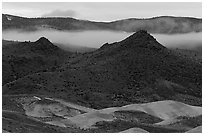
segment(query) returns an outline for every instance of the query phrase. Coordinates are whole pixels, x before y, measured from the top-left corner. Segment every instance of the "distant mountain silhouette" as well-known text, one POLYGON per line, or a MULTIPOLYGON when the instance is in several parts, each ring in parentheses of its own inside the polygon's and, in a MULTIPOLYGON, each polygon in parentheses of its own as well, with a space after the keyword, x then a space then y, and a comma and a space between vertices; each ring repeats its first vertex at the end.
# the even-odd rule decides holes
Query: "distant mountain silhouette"
POLYGON ((185 17, 184 17, 162 16, 144 19, 131 18, 109 22, 98 22, 83 20, 79 20, 72 18, 67 17, 67 18, 54 17, 46 18, 28 18, 10 15, 6 14, 2 14, 2 28, 3 30, 12 29, 20 29, 26 31, 34 31, 42 29, 46 29, 65 30, 111 30, 120 31, 131 32, 135 32, 142 29, 147 31, 151 33, 162 33, 167 34, 182 33, 197 32, 201 32, 202 30, 202 19, 197 18, 185 17))
POLYGON ((180 56, 158 43, 155 38, 145 31, 141 30, 121 41, 110 44, 106 43, 99 49, 92 52, 76 55, 68 59, 58 68, 53 72, 48 72, 37 74, 28 75, 11 83, 7 84, 3 86, 3 94, 36 94, 47 95, 59 98, 89 107, 98 109, 108 107, 126 105, 132 103, 144 103, 163 100, 173 100, 183 102, 188 104, 201 106, 202 74, 202 66, 198 63, 180 56), (39 84, 43 86, 39 88, 39 84))

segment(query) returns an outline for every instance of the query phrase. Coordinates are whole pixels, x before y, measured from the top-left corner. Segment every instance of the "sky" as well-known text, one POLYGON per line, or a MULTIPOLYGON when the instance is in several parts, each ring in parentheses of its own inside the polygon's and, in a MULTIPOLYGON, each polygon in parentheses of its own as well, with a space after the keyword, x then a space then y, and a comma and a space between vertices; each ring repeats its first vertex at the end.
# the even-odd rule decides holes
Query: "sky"
POLYGON ((71 2, 2 2, 2 12, 5 14, 9 14, 21 16, 26 17, 71 17, 79 19, 97 21, 110 21, 123 19, 130 18, 148 18, 158 16, 186 16, 191 17, 202 18, 202 2, 163 2, 165 3, 157 2, 121 2, 123 3, 117 2, 75 2, 77 3, 71 2))

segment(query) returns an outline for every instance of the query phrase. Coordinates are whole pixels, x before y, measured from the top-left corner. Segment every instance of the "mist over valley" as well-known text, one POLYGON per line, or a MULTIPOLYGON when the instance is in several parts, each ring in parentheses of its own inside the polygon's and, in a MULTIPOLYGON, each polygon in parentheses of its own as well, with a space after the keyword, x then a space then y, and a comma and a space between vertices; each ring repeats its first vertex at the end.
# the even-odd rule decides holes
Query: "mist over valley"
MULTIPOLYGON (((120 31, 98 30, 76 31, 62 31, 50 29, 49 30, 45 30, 31 31, 30 32, 18 30, 6 30, 2 32, 2 37, 4 40, 25 41, 35 41, 41 37, 45 37, 49 39, 52 43, 58 43, 60 47, 65 49, 70 46, 75 47, 83 47, 96 48, 100 48, 103 44, 117 42, 122 40, 134 33, 129 33, 120 31)), ((165 46, 169 48, 193 49, 197 47, 201 47, 202 43, 202 32, 190 32, 192 33, 174 34, 152 34, 157 40, 159 42, 165 46)))

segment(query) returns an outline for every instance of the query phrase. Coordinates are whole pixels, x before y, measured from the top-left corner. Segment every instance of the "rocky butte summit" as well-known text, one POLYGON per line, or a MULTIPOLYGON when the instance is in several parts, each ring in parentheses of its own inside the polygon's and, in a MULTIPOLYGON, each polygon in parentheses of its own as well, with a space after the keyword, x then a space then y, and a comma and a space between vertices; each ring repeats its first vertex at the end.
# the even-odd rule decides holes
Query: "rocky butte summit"
MULTIPOLYGON (((123 48, 129 48, 133 49, 138 47, 151 49, 154 50, 159 50, 157 51, 165 49, 167 47, 165 47, 159 43, 156 39, 145 30, 140 30, 136 32, 130 36, 123 40, 119 42, 115 42, 119 44, 116 46, 120 47, 119 46, 123 48)), ((107 44, 105 44, 100 48, 105 48, 111 44, 105 43, 107 44)), ((112 45, 116 45, 114 44, 116 43, 112 44, 112 45)))

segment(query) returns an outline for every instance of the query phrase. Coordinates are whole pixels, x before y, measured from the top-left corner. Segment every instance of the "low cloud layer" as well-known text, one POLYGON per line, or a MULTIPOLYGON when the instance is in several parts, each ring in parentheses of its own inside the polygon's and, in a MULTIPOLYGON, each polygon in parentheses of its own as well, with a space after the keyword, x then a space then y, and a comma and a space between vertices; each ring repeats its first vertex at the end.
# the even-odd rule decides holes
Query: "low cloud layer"
POLYGON ((51 12, 43 15, 41 16, 45 17, 74 17, 78 14, 74 11, 72 10, 64 10, 66 11, 59 10, 55 10, 51 12))
MULTIPOLYGON (((47 38, 52 42, 61 44, 65 46, 68 45, 85 46, 87 47, 98 48, 102 45, 107 42, 110 43, 120 41, 126 38, 132 34, 133 33, 129 33, 110 31, 81 31, 75 32, 67 31, 47 30, 38 31, 32 32, 24 32, 16 30, 9 30, 7 31, 3 31, 2 36, 3 39, 8 40, 14 40, 23 41, 27 40, 34 41, 38 40, 39 38, 43 36, 47 38)), ((163 34, 153 34, 153 35, 157 40, 159 42, 163 45, 170 48, 192 48, 203 45, 202 44, 202 32, 196 33, 191 32, 193 33, 181 34, 173 34, 169 35, 163 34)))

